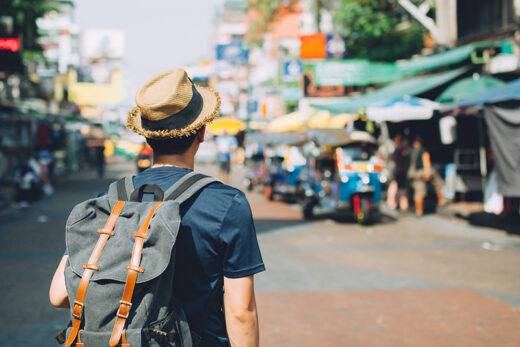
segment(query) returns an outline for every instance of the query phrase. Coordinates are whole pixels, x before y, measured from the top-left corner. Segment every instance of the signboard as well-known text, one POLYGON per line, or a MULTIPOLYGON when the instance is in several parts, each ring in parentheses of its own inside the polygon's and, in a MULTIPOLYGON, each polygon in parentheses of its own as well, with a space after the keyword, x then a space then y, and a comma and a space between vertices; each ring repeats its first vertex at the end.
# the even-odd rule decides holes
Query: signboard
POLYGON ((301 88, 297 87, 292 88, 288 87, 289 88, 282 88, 281 90, 281 94, 282 98, 286 101, 296 101, 300 100, 303 96, 303 92, 301 88))
POLYGON ((401 79, 402 77, 396 65, 392 63, 376 63, 361 59, 352 59, 350 60, 326 60, 313 62, 314 74, 314 83, 318 86, 365 86, 375 84, 387 84, 401 79))
POLYGON ((223 60, 237 63, 244 62, 248 61, 249 54, 249 50, 243 47, 243 45, 240 41, 228 44, 218 44, 216 47, 216 56, 217 60, 223 60))
POLYGON ((326 46, 327 52, 327 58, 336 59, 343 59, 347 58, 347 52, 344 37, 338 34, 333 35, 327 35, 327 42, 326 46))
POLYGON ((282 78, 283 82, 291 82, 299 80, 303 72, 303 65, 301 61, 299 60, 292 60, 288 61, 283 62, 283 74, 282 78))
POLYGON ((0 50, 8 50, 13 52, 17 52, 20 48, 20 40, 17 38, 0 38, 0 50))
POLYGON ((84 34, 81 41, 83 44, 83 56, 87 58, 104 59, 122 59, 125 51, 125 38, 123 30, 109 29, 87 29, 84 34))
POLYGON ((324 34, 318 33, 319 34, 308 35, 304 35, 300 37, 301 42, 300 51, 300 59, 327 59, 327 54, 326 45, 327 39, 324 34))

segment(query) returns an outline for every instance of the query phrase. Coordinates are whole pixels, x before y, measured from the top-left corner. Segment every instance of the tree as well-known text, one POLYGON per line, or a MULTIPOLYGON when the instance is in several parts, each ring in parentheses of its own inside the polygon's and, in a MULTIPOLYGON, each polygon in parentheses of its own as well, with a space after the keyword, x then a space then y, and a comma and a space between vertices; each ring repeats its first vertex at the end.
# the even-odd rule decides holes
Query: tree
POLYGON ((13 22, 13 33, 15 36, 20 35, 22 36, 22 49, 27 50, 38 51, 40 48, 36 41, 38 36, 36 20, 48 12, 54 10, 58 11, 58 6, 56 6, 56 1, 48 0, 0 0, 0 7, 2 10, 2 16, 11 17, 13 22))
POLYGON ((261 44, 263 39, 263 35, 267 32, 270 24, 276 20, 277 16, 293 10, 293 6, 299 1, 295 0, 248 0, 247 5, 250 14, 251 22, 249 28, 248 41, 253 44, 261 44))
POLYGON ((370 0, 366 1, 350 0, 343 0, 333 15, 333 21, 337 31, 348 38, 346 46, 351 58, 363 58, 378 61, 393 61, 406 58, 418 53, 424 47, 422 27, 418 23, 404 20, 405 14, 396 2, 391 0, 370 0))

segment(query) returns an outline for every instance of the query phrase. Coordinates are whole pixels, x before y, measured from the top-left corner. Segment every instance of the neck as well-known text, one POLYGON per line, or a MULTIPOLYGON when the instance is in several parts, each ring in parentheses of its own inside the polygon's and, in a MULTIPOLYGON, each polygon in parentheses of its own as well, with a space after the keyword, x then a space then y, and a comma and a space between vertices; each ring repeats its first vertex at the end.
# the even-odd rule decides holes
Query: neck
POLYGON ((194 156, 187 155, 187 152, 182 154, 154 154, 154 164, 151 166, 154 167, 169 166, 189 169, 192 170, 194 169, 194 156))

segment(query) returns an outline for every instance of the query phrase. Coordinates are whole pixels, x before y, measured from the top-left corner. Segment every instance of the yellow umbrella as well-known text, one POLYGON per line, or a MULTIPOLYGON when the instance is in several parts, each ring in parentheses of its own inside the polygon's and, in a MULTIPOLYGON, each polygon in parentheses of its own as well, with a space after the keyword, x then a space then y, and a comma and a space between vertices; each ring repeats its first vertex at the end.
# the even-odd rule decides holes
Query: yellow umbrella
POLYGON ((207 126, 208 131, 215 135, 221 135, 224 129, 226 129, 228 134, 236 135, 239 131, 244 130, 246 126, 245 122, 241 121, 237 119, 227 117, 223 117, 217 119, 207 126))
POLYGON ((345 114, 339 114, 332 117, 328 120, 327 127, 328 128, 338 129, 345 128, 348 122, 356 120, 358 117, 358 115, 343 113, 345 114))
POLYGON ((305 125, 310 115, 305 113, 293 112, 276 118, 271 121, 267 128, 268 131, 272 132, 276 132, 299 131, 305 129, 305 125))
POLYGON ((307 123, 307 127, 310 129, 323 128, 327 128, 328 126, 328 122, 331 116, 330 117, 330 112, 325 110, 321 110, 313 114, 309 119, 307 123))

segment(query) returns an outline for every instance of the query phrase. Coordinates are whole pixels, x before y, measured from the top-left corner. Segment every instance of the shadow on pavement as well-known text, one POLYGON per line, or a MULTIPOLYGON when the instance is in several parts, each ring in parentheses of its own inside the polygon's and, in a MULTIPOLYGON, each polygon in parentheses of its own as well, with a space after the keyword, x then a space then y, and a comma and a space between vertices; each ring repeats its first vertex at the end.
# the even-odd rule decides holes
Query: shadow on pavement
POLYGON ((467 220, 469 224, 476 226, 487 227, 504 230, 509 234, 513 234, 520 235, 520 218, 517 216, 507 216, 497 215, 489 213, 483 212, 475 212, 465 216, 460 214, 456 214, 456 218, 457 217, 467 220))
POLYGON ((302 219, 289 219, 285 220, 275 219, 255 219, 254 222, 256 230, 258 234, 270 232, 280 229, 288 227, 292 227, 304 224, 309 222, 302 219))

